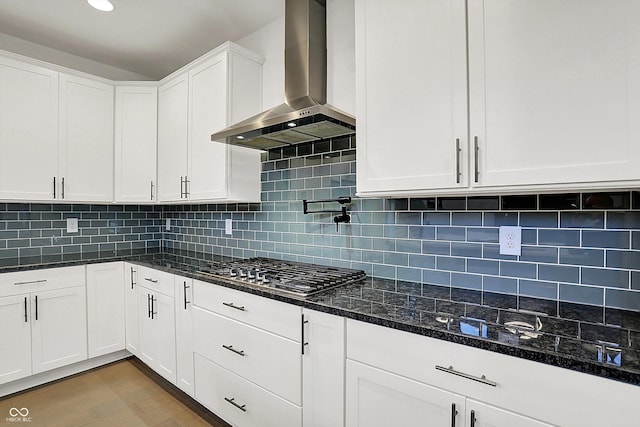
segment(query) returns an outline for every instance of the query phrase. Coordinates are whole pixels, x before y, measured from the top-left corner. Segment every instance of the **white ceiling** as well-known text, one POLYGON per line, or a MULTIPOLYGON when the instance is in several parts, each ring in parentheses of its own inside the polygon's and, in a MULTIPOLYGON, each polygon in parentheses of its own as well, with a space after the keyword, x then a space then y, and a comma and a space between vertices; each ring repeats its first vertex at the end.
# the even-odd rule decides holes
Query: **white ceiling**
MULTIPOLYGON (((158 80, 228 40, 237 41, 284 15, 284 0, 111 0, 115 7, 113 12, 100 12, 89 6, 85 0, 0 0, 0 32, 15 38, 98 62, 110 66, 105 68, 104 77, 113 79, 113 67, 158 80)), ((25 43, 12 43, 11 51, 32 57, 34 49, 21 48, 25 43)))

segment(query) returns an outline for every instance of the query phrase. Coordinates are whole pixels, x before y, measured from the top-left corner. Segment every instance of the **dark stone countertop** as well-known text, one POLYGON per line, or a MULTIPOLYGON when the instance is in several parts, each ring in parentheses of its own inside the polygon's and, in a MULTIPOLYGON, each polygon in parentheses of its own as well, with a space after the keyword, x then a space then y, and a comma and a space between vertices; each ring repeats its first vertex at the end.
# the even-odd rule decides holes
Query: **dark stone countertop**
POLYGON ((0 268, 0 273, 4 272, 121 260, 132 262, 311 309, 366 322, 569 369, 640 386, 640 312, 611 309, 539 299, 529 298, 375 278, 368 278, 361 282, 326 291, 304 299, 267 288, 214 280, 197 274, 197 269, 211 261, 224 260, 216 255, 167 250, 149 254, 118 254, 122 256, 89 256, 83 259, 0 268))

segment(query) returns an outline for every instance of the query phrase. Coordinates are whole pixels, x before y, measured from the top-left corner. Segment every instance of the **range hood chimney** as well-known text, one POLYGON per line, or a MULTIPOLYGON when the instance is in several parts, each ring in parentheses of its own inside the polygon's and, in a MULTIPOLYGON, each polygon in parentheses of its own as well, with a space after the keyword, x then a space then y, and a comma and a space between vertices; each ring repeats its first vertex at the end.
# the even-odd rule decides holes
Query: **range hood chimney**
POLYGON ((347 135, 355 133, 355 118, 348 114, 326 104, 327 61, 326 48, 326 7, 325 0, 285 0, 285 103, 229 127, 212 135, 210 140, 229 144, 265 150, 328 138, 347 135))

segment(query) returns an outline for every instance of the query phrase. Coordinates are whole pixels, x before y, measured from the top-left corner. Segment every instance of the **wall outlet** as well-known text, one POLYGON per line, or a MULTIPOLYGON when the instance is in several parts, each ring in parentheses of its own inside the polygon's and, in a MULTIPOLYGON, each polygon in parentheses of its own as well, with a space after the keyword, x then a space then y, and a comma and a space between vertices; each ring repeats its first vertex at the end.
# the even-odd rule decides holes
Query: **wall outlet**
POLYGON ((165 221, 165 231, 170 231, 171 229, 171 225, 170 218, 166 218, 165 221))
POLYGON ((67 218, 67 233, 76 233, 79 231, 78 228, 78 218, 67 218))
POLYGON ((232 219, 225 219, 225 234, 228 235, 232 235, 232 219))
POLYGON ((521 227, 517 226, 501 226, 499 229, 500 254, 507 255, 514 255, 521 256, 521 238, 522 232, 521 227))

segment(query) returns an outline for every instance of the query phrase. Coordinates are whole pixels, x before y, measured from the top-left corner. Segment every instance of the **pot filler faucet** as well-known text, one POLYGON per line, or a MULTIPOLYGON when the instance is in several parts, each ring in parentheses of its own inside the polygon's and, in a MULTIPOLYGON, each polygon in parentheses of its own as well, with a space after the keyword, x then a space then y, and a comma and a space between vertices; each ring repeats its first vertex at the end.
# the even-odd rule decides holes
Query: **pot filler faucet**
POLYGON ((347 212, 347 206, 342 206, 340 210, 318 210, 312 211, 308 210, 308 204, 315 203, 327 203, 336 202, 342 205, 348 204, 352 201, 350 196, 343 196, 333 199, 309 200, 303 200, 303 214, 328 213, 336 213, 340 215, 334 216, 333 220, 336 225, 336 231, 338 231, 338 227, 340 222, 350 223, 350 216, 347 212))

